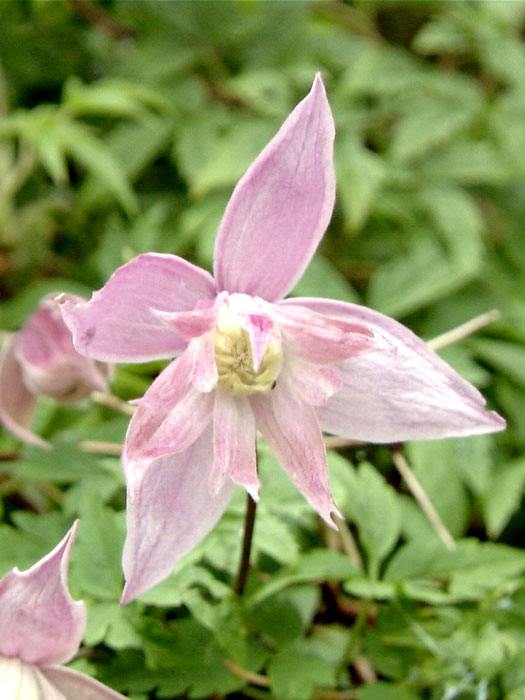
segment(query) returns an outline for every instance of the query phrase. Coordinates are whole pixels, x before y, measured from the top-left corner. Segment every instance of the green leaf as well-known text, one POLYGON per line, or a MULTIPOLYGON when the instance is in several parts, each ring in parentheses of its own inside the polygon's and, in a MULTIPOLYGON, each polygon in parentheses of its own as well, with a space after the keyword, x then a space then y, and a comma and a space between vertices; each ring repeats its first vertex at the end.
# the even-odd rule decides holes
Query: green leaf
POLYGON ((361 463, 358 468, 355 489, 349 495, 347 501, 352 518, 358 526, 359 538, 369 557, 371 569, 375 569, 390 552, 396 543, 400 533, 400 510, 395 491, 387 484, 383 478, 373 466, 367 463, 361 463))
POLYGON ((484 360, 523 387, 525 387, 525 346, 516 343, 498 340, 486 339, 474 339, 468 342, 474 350, 477 356, 484 360))
POLYGON ((347 280, 328 259, 318 254, 312 260, 301 278, 294 288, 292 293, 296 296, 309 297, 325 297, 353 303, 359 303, 359 296, 347 280))
POLYGON ((307 640, 302 643, 298 642, 287 649, 279 652, 272 657, 268 666, 268 673, 274 697, 284 700, 309 700, 313 689, 317 686, 332 686, 335 681, 335 669, 330 662, 310 651, 307 640))
POLYGON ((101 600, 118 601, 121 595, 123 586, 123 579, 120 562, 124 538, 124 522, 123 513, 116 513, 109 508, 102 505, 97 495, 88 492, 81 510, 78 536, 73 555, 75 580, 81 590, 101 600))
POLYGON ((257 588, 247 598, 247 604, 251 606, 258 604, 267 598, 294 584, 315 581, 343 580, 354 576, 358 571, 356 566, 344 555, 332 550, 314 549, 301 555, 298 562, 295 566, 283 569, 270 580, 257 588))
POLYGON ((525 458, 521 458, 495 468, 490 485, 485 492, 482 505, 484 518, 490 536, 495 538, 499 536, 511 517, 519 508, 525 489, 525 458))
POLYGON ((378 681, 361 687, 358 692, 358 700, 417 700, 420 696, 405 686, 396 685, 392 685, 382 681, 378 681))
POLYGON ((338 146, 335 153, 338 187, 346 220, 351 230, 358 231, 365 224, 374 202, 386 177, 386 167, 382 159, 376 154, 363 147, 360 143, 352 139, 346 138, 338 139, 338 146))

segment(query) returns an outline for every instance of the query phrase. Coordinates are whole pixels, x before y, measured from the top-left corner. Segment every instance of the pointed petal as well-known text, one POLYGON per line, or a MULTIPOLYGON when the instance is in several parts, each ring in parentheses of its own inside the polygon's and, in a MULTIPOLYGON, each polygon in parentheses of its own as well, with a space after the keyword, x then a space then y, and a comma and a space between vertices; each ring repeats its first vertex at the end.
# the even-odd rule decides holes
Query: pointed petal
POLYGON ((73 334, 73 341, 78 352, 99 360, 113 362, 139 362, 170 357, 186 345, 184 339, 156 317, 151 310, 168 311, 187 311, 194 308, 199 299, 210 299, 215 297, 215 285, 210 275, 203 270, 176 256, 150 253, 139 256, 116 270, 102 289, 95 293, 89 302, 80 303, 65 296, 59 299, 64 319, 73 334))
POLYGON ((213 394, 198 392, 191 383, 192 355, 188 349, 181 357, 171 363, 157 378, 140 401, 128 427, 123 456, 124 463, 132 461, 155 458, 164 455, 183 451, 188 447, 200 436, 212 419, 213 411, 213 394))
POLYGON ((344 320, 331 318, 315 312, 305 307, 293 306, 282 303, 273 307, 273 313, 281 328, 286 345, 293 354, 307 361, 314 363, 331 363, 366 353, 389 349, 388 345, 383 337, 362 324, 345 322, 344 320))
POLYGON ((321 78, 317 74, 310 93, 290 114, 278 132, 239 181, 228 204, 219 229, 215 249, 215 276, 220 289, 260 296, 270 301, 282 298, 294 285, 301 276, 314 253, 331 217, 335 194, 335 180, 332 161, 334 130, 333 120, 321 78))
POLYGON ((501 430, 506 426, 504 420, 495 413, 485 410, 485 400, 475 387, 464 380, 409 330, 394 320, 365 307, 346 303, 320 299, 293 299, 282 304, 306 306, 318 312, 366 325, 373 331, 382 334, 394 348, 394 352, 376 352, 349 359, 336 366, 343 381, 343 388, 330 399, 326 405, 317 410, 323 430, 346 438, 374 442, 394 442, 408 440, 427 439, 485 433, 501 430))
POLYGON ((16 437, 24 442, 42 447, 49 446, 46 442, 30 430, 36 409, 36 398, 27 388, 24 382, 21 368, 16 358, 15 353, 16 335, 6 342, 0 356, 0 423, 16 437))
POLYGON ((286 367, 286 371, 290 379, 290 382, 294 390, 303 401, 308 404, 314 406, 321 406, 325 405, 329 398, 342 388, 342 381, 336 370, 330 367, 320 367, 296 358, 291 358, 286 367))
POLYGON ((277 388, 268 396, 254 396, 250 399, 258 427, 280 463, 299 490, 331 528, 334 525, 330 514, 339 514, 331 496, 324 443, 314 409, 298 399, 291 390, 285 377, 278 384, 277 388))
POLYGON ((65 700, 125 700, 125 696, 120 694, 97 681, 75 670, 68 668, 51 666, 40 669, 40 674, 59 692, 64 696, 65 700))
POLYGON ((77 651, 85 629, 85 608, 83 603, 73 601, 67 589, 67 570, 70 552, 76 530, 76 523, 56 548, 27 571, 20 572, 16 569, 6 575, 0 582, 0 655, 11 657, 15 656, 30 664, 38 664, 63 663, 72 658, 77 651))
POLYGON ((232 482, 226 482, 218 492, 212 492, 209 487, 209 478, 213 463, 212 438, 211 429, 207 431, 184 452, 147 463, 130 464, 126 466, 128 486, 127 517, 127 535, 123 557, 123 565, 126 581, 122 603, 127 603, 166 577, 181 558, 195 547, 214 526, 227 506, 233 487, 232 482))
POLYGON ((214 419, 213 427, 214 435, 214 452, 213 467, 210 479, 210 490, 216 490, 222 487, 223 483, 229 478, 235 483, 245 488, 254 500, 258 500, 259 482, 256 461, 256 432, 255 419, 248 399, 241 396, 237 397, 223 391, 218 391, 215 398, 214 419))

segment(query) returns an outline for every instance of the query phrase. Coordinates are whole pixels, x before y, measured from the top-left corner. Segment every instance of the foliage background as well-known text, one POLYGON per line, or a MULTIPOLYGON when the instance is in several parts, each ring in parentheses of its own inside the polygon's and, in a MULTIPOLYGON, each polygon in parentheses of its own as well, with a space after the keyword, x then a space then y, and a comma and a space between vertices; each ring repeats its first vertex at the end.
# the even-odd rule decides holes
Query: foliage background
MULTIPOLYGON (((15 331, 46 291, 67 290, 88 295, 118 266, 143 250, 177 253, 209 268, 217 223, 235 181, 309 87, 315 70, 322 70, 337 123, 338 200, 332 223, 316 260, 295 292, 358 301, 398 318, 427 339, 491 308, 501 309, 502 320, 441 354, 480 389, 510 423, 505 434, 406 445, 407 457, 458 544, 455 552, 446 551, 401 483, 387 447, 349 449, 330 457, 335 496, 359 544, 361 566, 341 553, 262 447, 262 499, 255 535, 255 566, 245 598, 240 601, 228 588, 237 566, 244 499, 236 498, 218 527, 167 581, 126 608, 120 608, 124 494, 118 459, 81 452, 81 440, 122 440, 127 418, 87 402, 67 409, 42 401, 37 428, 56 445, 52 453, 21 447, 4 432, 0 437, 0 570, 28 566, 58 541, 75 515, 82 518, 72 569, 72 589, 88 603, 89 619, 83 655, 74 663, 136 700, 177 697, 377 700, 525 698, 525 608, 522 498, 525 475, 525 4, 521 2, 221 2, 11 0, 0 3, 0 327, 15 331)), ((161 366, 120 367, 112 391, 124 399, 140 395, 161 366)))

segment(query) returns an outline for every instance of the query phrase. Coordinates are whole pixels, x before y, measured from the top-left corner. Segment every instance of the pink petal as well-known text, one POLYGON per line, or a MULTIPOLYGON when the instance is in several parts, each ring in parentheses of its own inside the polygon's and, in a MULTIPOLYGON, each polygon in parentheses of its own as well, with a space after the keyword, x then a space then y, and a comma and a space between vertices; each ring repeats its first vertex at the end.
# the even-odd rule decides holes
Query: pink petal
POLYGON ((202 335, 214 327, 216 314, 215 304, 210 300, 207 308, 175 312, 160 311, 156 309, 152 309, 153 314, 176 332, 181 337, 187 341, 202 335))
POLYGON ((78 351, 95 359, 112 362, 139 362, 170 357, 186 345, 184 339, 167 325, 159 320, 151 310, 168 311, 187 311, 194 308, 199 299, 213 299, 216 293, 213 280, 208 273, 176 256, 150 253, 139 256, 116 270, 102 289, 95 293, 89 302, 79 303, 66 297, 60 299, 63 317, 72 332, 75 346, 78 351))
POLYGON ((274 325, 272 321, 268 316, 261 314, 249 314, 245 320, 245 328, 250 339, 250 343, 252 354, 254 371, 258 371, 262 360, 269 344, 274 337, 274 325))
POLYGON ((191 380, 194 387, 200 392, 208 393, 216 387, 218 379, 218 372, 215 357, 214 337, 213 333, 205 333, 207 334, 193 340, 190 345, 190 349, 192 356, 192 361, 191 380))
POLYGON ((383 335, 396 352, 376 352, 348 359, 336 366, 344 387, 317 411, 323 430, 346 438, 374 442, 394 442, 408 440, 427 439, 485 433, 502 430, 506 422, 494 412, 485 410, 485 400, 475 387, 464 380, 409 330, 394 320, 365 307, 346 303, 320 299, 290 299, 282 304, 305 306, 315 311, 353 322, 367 325, 372 331, 383 335))
POLYGON ((0 656, 17 657, 29 664, 41 665, 67 662, 76 654, 85 629, 85 608, 83 602, 75 602, 69 594, 67 587, 67 570, 70 553, 76 530, 76 523, 56 548, 27 571, 20 572, 16 569, 6 575, 0 582, 0 656))
POLYGON ((0 356, 0 421, 4 427, 16 437, 24 442, 42 447, 48 446, 46 442, 30 430, 33 420, 36 407, 36 398, 27 388, 23 380, 21 368, 15 356, 16 335, 6 342, 0 356))
POLYGON ((331 318, 315 312, 306 307, 292 306, 282 303, 273 307, 273 313, 281 328, 287 348, 295 355, 309 362, 322 364, 335 362, 366 353, 387 349, 388 345, 380 334, 374 334, 371 329, 362 324, 354 323, 335 318, 331 318))
POLYGON ((170 364, 153 383, 139 403, 138 408, 130 421, 125 442, 124 462, 155 458, 164 455, 183 451, 188 447, 200 436, 212 419, 213 411, 213 395, 196 391, 191 382, 192 355, 189 349, 181 357, 170 364))
POLYGON ((268 396, 253 396, 250 400, 256 419, 257 425, 278 460, 299 490, 329 525, 334 526, 330 514, 339 514, 331 496, 324 443, 314 409, 297 398, 288 385, 285 377, 279 381, 275 390, 268 396))
POLYGON ((260 296, 271 301, 281 298, 292 288, 307 266, 330 220, 335 196, 335 179, 332 160, 334 129, 333 120, 321 77, 317 74, 310 93, 290 114, 278 132, 239 181, 228 204, 219 229, 215 249, 215 276, 220 289, 260 296))
POLYGON ((130 464, 126 466, 128 485, 127 520, 127 537, 124 550, 123 565, 126 581, 122 603, 127 603, 165 578, 181 558, 195 547, 219 520, 228 503, 233 487, 232 482, 225 482, 218 490, 210 487, 209 480, 213 462, 212 438, 211 429, 207 431, 184 452, 159 459, 146 464, 130 464))
POLYGON ((40 674, 46 678, 48 682, 62 694, 66 700, 125 700, 125 696, 122 695, 93 679, 73 669, 60 667, 51 666, 40 669, 40 674))
POLYGON ((214 420, 213 426, 214 434, 214 455, 213 468, 210 478, 210 488, 220 488, 224 482, 230 479, 235 483, 245 488, 254 500, 258 500, 259 483, 256 460, 256 432, 255 419, 249 401, 246 397, 232 395, 223 391, 217 391, 215 399, 214 420))
POLYGON ((314 406, 321 406, 325 405, 329 398, 342 388, 342 382, 337 372, 333 369, 329 367, 320 367, 296 358, 290 358, 286 365, 286 371, 289 377, 294 390, 303 401, 308 404, 314 406))

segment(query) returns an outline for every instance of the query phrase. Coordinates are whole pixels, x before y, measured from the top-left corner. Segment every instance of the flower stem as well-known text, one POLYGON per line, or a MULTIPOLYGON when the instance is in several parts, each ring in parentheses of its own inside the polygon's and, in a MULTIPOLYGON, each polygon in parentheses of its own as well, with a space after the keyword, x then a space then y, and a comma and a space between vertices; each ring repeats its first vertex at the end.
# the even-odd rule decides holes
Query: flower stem
POLYGON ((237 594, 242 595, 245 587, 250 566, 250 555, 255 521, 256 513, 256 503, 248 493, 247 499, 242 550, 237 579, 233 588, 237 594))
POLYGON ((477 331, 494 322, 501 318, 501 314, 498 310, 494 309, 474 318, 428 341, 427 345, 431 350, 435 351, 448 346, 465 338, 471 335, 477 331))
POLYGON ((392 455, 393 461, 395 466, 405 482, 408 488, 418 503, 437 535, 449 550, 455 550, 456 544, 454 540, 421 484, 410 467, 407 461, 403 455, 399 450, 393 450, 392 455))

